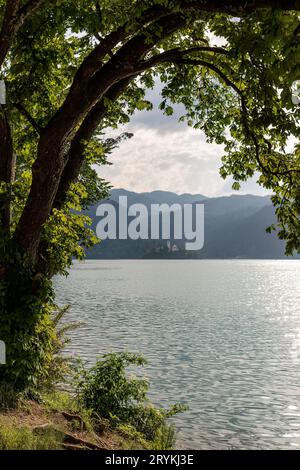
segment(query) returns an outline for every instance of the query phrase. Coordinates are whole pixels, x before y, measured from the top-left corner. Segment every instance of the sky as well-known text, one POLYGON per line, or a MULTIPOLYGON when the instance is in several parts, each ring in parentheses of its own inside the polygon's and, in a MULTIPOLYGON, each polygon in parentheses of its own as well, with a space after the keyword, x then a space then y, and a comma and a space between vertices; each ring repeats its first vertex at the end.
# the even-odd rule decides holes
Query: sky
MULTIPOLYGON (((119 148, 114 151, 110 158, 113 165, 99 168, 99 174, 112 184, 113 188, 123 188, 131 191, 146 192, 157 190, 171 191, 180 194, 184 193, 201 194, 210 197, 214 197, 233 194, 248 194, 265 195, 270 192, 256 184, 257 176, 241 184, 241 189, 237 192, 232 190, 233 179, 229 178, 224 181, 220 176, 221 158, 223 154, 223 146, 207 143, 203 132, 188 127, 186 123, 178 122, 179 117, 184 114, 183 108, 177 107, 173 116, 164 116, 163 112, 159 109, 161 84, 157 83, 155 88, 149 91, 145 98, 153 103, 153 111, 137 111, 128 125, 118 129, 117 135, 125 131, 135 134, 132 138, 122 143, 119 148)), ((211 45, 218 46, 226 46, 226 40, 208 31, 207 36, 211 45)), ((291 141, 289 150, 291 151, 295 142, 291 141)))
MULTIPOLYGON (((134 134, 132 138, 121 143, 120 147, 113 152, 109 159, 113 165, 99 168, 99 175, 109 181, 114 188, 122 188, 137 192, 145 192, 157 190, 171 191, 179 194, 184 193, 202 194, 211 197, 233 194, 231 178, 224 181, 220 176, 219 172, 223 150, 222 146, 207 143, 203 132, 189 127, 185 123, 177 122, 182 110, 177 109, 173 116, 164 116, 162 111, 158 107, 160 100, 160 88, 158 84, 154 89, 149 91, 147 97, 153 104, 153 111, 137 111, 128 125, 119 128, 117 134, 126 131, 134 134)), ((247 193, 263 195, 267 192, 256 184, 256 179, 252 179, 243 185, 239 193, 247 193)))

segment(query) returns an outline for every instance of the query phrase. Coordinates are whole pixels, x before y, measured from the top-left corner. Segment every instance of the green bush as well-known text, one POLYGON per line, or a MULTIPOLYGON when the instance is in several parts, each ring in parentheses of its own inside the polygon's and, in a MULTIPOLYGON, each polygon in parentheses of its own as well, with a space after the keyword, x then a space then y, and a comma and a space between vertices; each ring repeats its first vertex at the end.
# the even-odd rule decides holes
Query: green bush
POLYGON ((0 407, 13 407, 16 403, 16 397, 21 393, 35 398, 40 393, 54 389, 57 385, 66 381, 71 371, 71 358, 61 353, 70 340, 68 333, 82 325, 78 322, 69 323, 64 320, 70 306, 59 307, 52 303, 46 303, 26 307, 8 312, 1 312, 0 319, 0 338, 5 341, 7 348, 7 364, 0 367, 0 407))
POLYGON ((16 392, 12 386, 4 382, 5 383, 0 383, 0 412, 4 410, 8 410, 8 409, 16 407, 19 401, 19 399, 20 395, 16 392))
POLYGON ((109 420, 115 426, 123 428, 127 425, 134 428, 145 440, 152 441, 166 442, 168 447, 172 447, 174 443, 174 434, 170 426, 166 423, 167 419, 187 409, 184 405, 177 404, 167 409, 158 408, 151 403, 147 397, 147 393, 149 389, 149 382, 145 379, 130 377, 126 374, 126 369, 130 366, 142 366, 147 363, 141 355, 125 352, 107 354, 90 369, 82 371, 76 387, 77 397, 82 406, 92 410, 101 417, 109 420))

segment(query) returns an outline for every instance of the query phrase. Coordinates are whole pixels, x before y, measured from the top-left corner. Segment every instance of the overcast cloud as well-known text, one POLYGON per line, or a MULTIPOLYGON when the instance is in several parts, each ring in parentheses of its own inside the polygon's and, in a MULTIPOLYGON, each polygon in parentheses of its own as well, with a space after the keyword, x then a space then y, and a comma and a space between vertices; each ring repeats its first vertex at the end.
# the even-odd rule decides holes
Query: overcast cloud
MULTIPOLYGON (((178 193, 199 193, 209 196, 217 196, 233 193, 231 180, 224 181, 219 174, 223 150, 221 146, 207 143, 204 135, 201 131, 190 128, 184 123, 179 123, 178 119, 182 110, 178 107, 174 116, 167 117, 158 109, 160 86, 151 91, 147 97, 154 105, 153 110, 137 112, 128 125, 118 129, 118 133, 125 131, 134 133, 134 137, 120 145, 119 149, 115 150, 109 160, 114 164, 109 167, 103 167, 99 168, 99 174, 110 182, 116 188, 123 188, 133 191, 141 192, 156 190, 166 190, 178 193)), ((254 180, 244 184, 240 193, 265 194, 266 192, 256 184, 254 180)))

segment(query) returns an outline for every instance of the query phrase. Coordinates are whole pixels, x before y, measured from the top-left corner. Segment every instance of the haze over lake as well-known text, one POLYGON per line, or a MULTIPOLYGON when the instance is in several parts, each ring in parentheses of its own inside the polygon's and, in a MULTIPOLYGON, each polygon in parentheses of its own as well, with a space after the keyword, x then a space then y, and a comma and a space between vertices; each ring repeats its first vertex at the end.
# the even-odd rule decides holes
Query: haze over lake
POLYGON ((55 278, 57 301, 61 304, 71 303, 72 307, 67 320, 81 320, 86 324, 74 334, 70 350, 92 363, 103 353, 124 350, 143 353, 150 363, 144 371, 151 381, 151 397, 157 404, 164 405, 180 401, 188 404, 191 409, 175 419, 178 429, 178 446, 184 448, 252 448, 277 449, 300 448, 300 261, 229 260, 223 261, 201 260, 197 261, 177 260, 97 260, 74 264, 68 278, 55 278))

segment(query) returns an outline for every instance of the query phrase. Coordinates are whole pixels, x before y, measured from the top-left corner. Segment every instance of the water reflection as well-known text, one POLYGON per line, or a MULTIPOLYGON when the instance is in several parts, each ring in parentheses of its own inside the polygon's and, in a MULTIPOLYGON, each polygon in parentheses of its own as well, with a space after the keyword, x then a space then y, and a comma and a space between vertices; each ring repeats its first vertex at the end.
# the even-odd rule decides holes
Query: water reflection
POLYGON ((68 279, 56 278, 56 288, 60 304, 72 303, 70 319, 85 321, 84 327, 73 335, 72 350, 91 362, 102 353, 115 350, 128 350, 144 353, 150 363, 145 372, 152 382, 152 398, 161 405, 176 401, 186 402, 191 410, 175 419, 179 429, 178 443, 184 448, 300 448, 300 322, 300 261, 230 261, 93 261, 74 265, 68 279))

